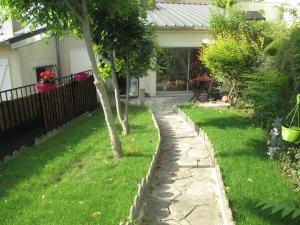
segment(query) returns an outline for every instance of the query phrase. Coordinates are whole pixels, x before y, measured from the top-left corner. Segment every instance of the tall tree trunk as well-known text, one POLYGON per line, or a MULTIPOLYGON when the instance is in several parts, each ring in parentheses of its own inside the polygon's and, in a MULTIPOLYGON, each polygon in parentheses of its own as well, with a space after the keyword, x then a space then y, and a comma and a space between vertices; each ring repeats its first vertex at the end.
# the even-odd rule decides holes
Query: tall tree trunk
POLYGON ((130 84, 129 81, 130 81, 129 78, 130 80, 129 74, 127 74, 126 79, 126 96, 125 107, 125 111, 124 115, 125 121, 127 128, 127 135, 129 132, 129 122, 128 115, 129 99, 130 84))
POLYGON ((96 87, 98 95, 99 95, 103 109, 105 117, 106 122, 108 129, 111 143, 114 156, 119 157, 122 155, 122 151, 120 141, 118 136, 116 127, 113 120, 113 117, 109 100, 103 81, 101 80, 99 71, 97 67, 97 64, 95 56, 93 51, 92 40, 91 36, 90 29, 89 21, 86 21, 83 25, 84 38, 88 53, 89 58, 91 62, 93 72, 95 81, 94 83, 96 87))
POLYGON ((100 79, 100 74, 98 69, 95 55, 93 49, 93 45, 90 27, 90 23, 89 19, 87 3, 86 0, 81 0, 81 5, 78 5, 78 2, 72 2, 69 0, 64 0, 64 1, 68 8, 72 11, 74 15, 79 21, 82 25, 84 39, 86 46, 89 58, 91 62, 94 79, 94 83, 102 105, 105 117, 105 119, 108 129, 114 157, 120 157, 122 154, 121 144, 118 136, 116 127, 113 120, 113 117, 109 100, 104 84, 101 78, 100 79))
POLYGON ((122 127, 122 133, 123 135, 127 135, 129 130, 128 125, 128 124, 122 114, 121 102, 120 97, 120 93, 117 76, 116 72, 115 57, 115 53, 112 51, 110 55, 111 55, 110 60, 111 66, 110 64, 111 70, 111 75, 112 83, 114 91, 115 100, 116 104, 116 108, 119 121, 122 127))

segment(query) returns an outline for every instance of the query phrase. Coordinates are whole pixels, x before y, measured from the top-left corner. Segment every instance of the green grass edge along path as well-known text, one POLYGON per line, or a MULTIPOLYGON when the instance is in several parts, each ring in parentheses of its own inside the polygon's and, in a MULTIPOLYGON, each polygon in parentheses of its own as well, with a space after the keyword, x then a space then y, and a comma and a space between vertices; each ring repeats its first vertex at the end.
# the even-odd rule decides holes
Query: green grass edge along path
POLYGON ((281 220, 279 215, 271 215, 255 207, 258 201, 264 200, 281 201, 290 200, 299 202, 300 198, 299 194, 295 192, 292 184, 286 177, 282 176, 280 167, 266 155, 266 145, 267 135, 265 131, 253 123, 247 113, 237 110, 230 109, 226 110, 220 110, 200 108, 190 105, 181 105, 180 108, 198 125, 207 133, 214 146, 216 155, 221 171, 226 191, 233 214, 234 219, 237 225, 293 225, 299 224, 299 221, 281 220))
POLYGON ((66 128, 59 134, 40 145, 31 147, 23 153, 10 161, 0 164, 0 225, 56 225, 60 224, 67 225, 115 225, 127 219, 130 206, 137 191, 137 184, 145 176, 150 164, 158 139, 157 132, 148 109, 139 107, 131 107, 129 117, 131 125, 131 134, 126 137, 121 137, 124 153, 123 158, 117 159, 112 158, 111 148, 103 114, 97 111, 66 128))

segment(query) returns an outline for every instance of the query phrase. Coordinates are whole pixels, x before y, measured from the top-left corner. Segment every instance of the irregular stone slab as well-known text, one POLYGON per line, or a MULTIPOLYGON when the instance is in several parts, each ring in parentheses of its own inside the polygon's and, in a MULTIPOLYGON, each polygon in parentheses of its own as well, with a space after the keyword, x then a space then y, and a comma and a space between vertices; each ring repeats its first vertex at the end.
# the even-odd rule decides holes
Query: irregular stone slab
MULTIPOLYGON (((145 208, 144 209, 144 214, 143 221, 148 222, 155 223, 153 224, 160 222, 160 220, 167 218, 171 215, 170 214, 168 207, 169 207, 169 203, 167 202, 158 200, 150 197, 150 198, 147 199, 147 204, 145 208), (155 217, 152 216, 155 215, 155 217)), ((148 224, 147 222, 146 224, 148 224)))
POLYGON ((191 184, 193 182, 190 178, 189 176, 189 178, 176 180, 173 182, 172 183, 174 186, 180 190, 181 190, 189 184, 191 184))
POLYGON ((193 168, 189 170, 193 178, 197 180, 208 180, 212 181, 218 179, 216 178, 215 169, 213 168, 193 168))
POLYGON ((177 175, 173 173, 179 169, 177 167, 176 169, 174 165, 174 169, 166 170, 165 168, 157 170, 155 173, 155 177, 158 181, 171 180, 175 180, 175 176, 177 175))
POLYGON ((198 165, 198 161, 195 159, 191 157, 184 156, 180 158, 177 162, 178 165, 182 167, 189 168, 197 167, 198 165))
POLYGON ((177 180, 181 179, 190 178, 191 176, 191 174, 189 170, 185 168, 180 168, 178 171, 174 172, 172 172, 172 175, 174 175, 174 179, 177 180))
POLYGON ((194 148, 193 148, 189 150, 188 149, 187 154, 188 156, 198 159, 204 159, 210 157, 210 156, 209 152, 202 150, 194 148))
MULTIPOLYGON (((223 211, 219 210, 219 202, 221 202, 221 194, 219 193, 217 173, 212 161, 212 154, 207 147, 203 136, 199 136, 180 116, 176 115, 171 111, 158 111, 155 113, 158 118, 158 123, 161 129, 162 136, 161 143, 161 149, 155 174, 151 184, 151 190, 146 194, 150 202, 146 207, 145 213, 142 219, 142 225, 221 225, 223 220, 221 217, 223 211)), ((163 108, 158 110, 165 110, 165 106, 163 108)))
POLYGON ((188 216, 194 209, 196 207, 194 203, 187 198, 180 196, 173 202, 172 202, 169 208, 171 215, 170 217, 174 218, 176 221, 180 221, 188 216))
POLYGON ((222 223, 222 219, 218 209, 216 207, 209 205, 201 205, 203 206, 198 206, 188 215, 186 219, 190 224, 197 225, 223 225, 222 223))
POLYGON ((162 221, 158 224, 161 225, 182 225, 174 220, 164 220, 166 221, 162 221))
POLYGON ((179 189, 178 191, 174 186, 167 184, 163 184, 165 185, 155 186, 151 194, 151 196, 157 199, 164 201, 169 201, 173 199, 174 199, 180 195, 179 189))
POLYGON ((186 188, 186 190, 185 194, 191 198, 192 200, 192 198, 201 200, 201 203, 208 203, 214 201, 215 198, 216 200, 216 188, 214 184, 206 180, 202 180, 204 181, 198 181, 194 182, 186 188))

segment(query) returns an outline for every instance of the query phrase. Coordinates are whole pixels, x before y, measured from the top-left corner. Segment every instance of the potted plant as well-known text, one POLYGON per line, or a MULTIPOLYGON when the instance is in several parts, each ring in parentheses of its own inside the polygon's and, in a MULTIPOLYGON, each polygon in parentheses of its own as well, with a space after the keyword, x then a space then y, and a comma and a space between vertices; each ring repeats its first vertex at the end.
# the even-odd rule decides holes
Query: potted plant
POLYGON ((75 74, 74 79, 74 80, 78 82, 82 81, 87 80, 88 76, 87 72, 82 72, 75 74))
POLYGON ((290 122, 288 126, 284 126, 284 124, 281 128, 282 136, 282 139, 288 142, 295 142, 299 139, 300 135, 299 119, 299 110, 300 98, 300 94, 298 94, 297 97, 296 105, 294 107, 291 111, 286 118, 292 117, 290 122), (298 114, 297 116, 298 120, 297 126, 293 126, 293 124, 296 114, 298 114))
POLYGON ((55 80, 55 74, 51 71, 44 71, 46 72, 41 72, 40 75, 41 78, 39 82, 34 86, 37 88, 38 92, 42 93, 44 92, 48 92, 55 89, 57 86, 57 84, 55 80))

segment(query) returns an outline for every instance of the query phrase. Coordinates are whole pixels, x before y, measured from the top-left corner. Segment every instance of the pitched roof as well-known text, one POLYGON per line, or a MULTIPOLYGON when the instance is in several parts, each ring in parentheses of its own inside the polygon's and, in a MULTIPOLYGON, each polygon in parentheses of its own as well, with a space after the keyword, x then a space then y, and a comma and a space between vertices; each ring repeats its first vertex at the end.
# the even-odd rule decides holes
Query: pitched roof
POLYGON ((246 19, 249 20, 265 20, 265 18, 262 14, 257 11, 246 11, 246 19))
POLYGON ((203 4, 191 4, 169 3, 156 3, 154 9, 147 11, 147 15, 148 21, 154 23, 154 25, 160 28, 184 28, 201 29, 205 29, 209 27, 210 6, 203 4))

